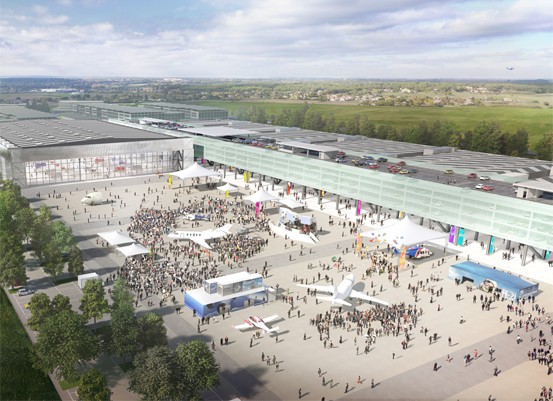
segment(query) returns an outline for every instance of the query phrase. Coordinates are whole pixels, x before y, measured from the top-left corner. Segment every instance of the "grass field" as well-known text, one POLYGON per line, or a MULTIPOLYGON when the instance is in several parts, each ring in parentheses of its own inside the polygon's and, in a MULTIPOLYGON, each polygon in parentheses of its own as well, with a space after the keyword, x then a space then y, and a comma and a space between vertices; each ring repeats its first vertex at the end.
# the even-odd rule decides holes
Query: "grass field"
POLYGON ((33 368, 30 360, 31 354, 31 341, 7 297, 4 291, 0 289, 0 400, 60 400, 59 396, 48 376, 33 368))
MULTIPOLYGON (((323 114, 333 113, 337 122, 346 121, 356 115, 367 115, 371 121, 378 125, 387 124, 399 129, 417 125, 421 120, 430 123, 438 120, 453 122, 461 131, 472 130, 482 121, 497 122, 504 132, 514 133, 520 128, 526 129, 529 134, 530 149, 531 149, 546 131, 553 131, 553 108, 537 108, 510 106, 452 107, 392 107, 380 106, 376 107, 347 104, 330 104, 310 103, 309 107, 323 114)), ((241 109, 247 109, 254 106, 265 108, 268 115, 279 115, 282 110, 287 108, 293 110, 303 107, 304 103, 300 102, 241 102, 219 101, 203 101, 193 103, 218 107, 227 109, 232 116, 236 116, 241 109)))

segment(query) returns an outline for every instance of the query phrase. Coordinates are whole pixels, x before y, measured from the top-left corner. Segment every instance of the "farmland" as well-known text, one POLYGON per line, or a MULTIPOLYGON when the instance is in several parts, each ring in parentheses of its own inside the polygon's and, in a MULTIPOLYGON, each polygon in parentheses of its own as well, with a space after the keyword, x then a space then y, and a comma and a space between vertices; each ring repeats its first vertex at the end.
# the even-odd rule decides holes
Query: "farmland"
MULTIPOLYGON (((384 124, 392 126, 397 129, 415 126, 420 122, 448 121, 454 124, 462 131, 468 131, 474 129, 480 121, 497 122, 503 131, 514 134, 521 127, 528 131, 531 150, 544 132, 553 131, 553 108, 546 108, 510 106, 458 106, 436 107, 405 107, 383 106, 378 107, 347 104, 308 103, 310 108, 323 114, 333 114, 337 122, 345 122, 357 115, 367 115, 371 121, 378 125, 384 124)), ((242 101, 238 102, 224 101, 204 101, 193 103, 219 107, 227 109, 232 116, 237 116, 241 110, 257 107, 265 108, 268 116, 277 115, 285 109, 295 110, 305 106, 305 102, 296 102, 242 101)))

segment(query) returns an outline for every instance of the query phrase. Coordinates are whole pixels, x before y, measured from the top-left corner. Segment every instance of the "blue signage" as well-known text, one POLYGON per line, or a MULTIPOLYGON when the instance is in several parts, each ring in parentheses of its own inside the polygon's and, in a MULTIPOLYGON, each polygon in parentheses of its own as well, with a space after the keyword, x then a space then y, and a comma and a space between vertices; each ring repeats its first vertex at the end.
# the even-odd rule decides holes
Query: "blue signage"
POLYGON ((464 241, 464 228, 459 228, 458 239, 457 244, 458 246, 462 246, 464 241))
POLYGON ((494 246, 495 238, 496 237, 492 236, 491 235, 490 240, 488 252, 488 254, 492 254, 494 250, 494 246))

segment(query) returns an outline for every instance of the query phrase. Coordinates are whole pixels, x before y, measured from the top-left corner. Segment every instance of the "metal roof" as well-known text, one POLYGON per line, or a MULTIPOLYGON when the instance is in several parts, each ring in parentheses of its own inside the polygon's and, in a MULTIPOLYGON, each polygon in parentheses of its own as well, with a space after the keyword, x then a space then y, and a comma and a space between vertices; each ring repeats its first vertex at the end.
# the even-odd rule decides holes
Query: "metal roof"
POLYGON ((58 117, 54 115, 49 113, 48 113, 27 108, 26 105, 21 104, 17 105, 13 104, 0 104, 0 121, 10 121, 24 119, 53 119, 58 117))
POLYGON ((226 111, 226 109, 215 107, 205 106, 186 104, 175 103, 161 102, 145 102, 140 104, 141 107, 146 106, 154 107, 155 106, 162 106, 160 107, 179 109, 186 110, 205 111, 218 110, 222 110, 226 111))
POLYGON ((321 152, 336 152, 340 149, 336 147, 315 144, 302 142, 300 141, 283 141, 278 143, 281 145, 293 147, 316 151, 321 152))
POLYGON ((66 145, 80 143, 84 144, 118 142, 164 139, 171 139, 171 136, 95 120, 21 120, 23 121, 0 122, 0 143, 22 148, 66 145))

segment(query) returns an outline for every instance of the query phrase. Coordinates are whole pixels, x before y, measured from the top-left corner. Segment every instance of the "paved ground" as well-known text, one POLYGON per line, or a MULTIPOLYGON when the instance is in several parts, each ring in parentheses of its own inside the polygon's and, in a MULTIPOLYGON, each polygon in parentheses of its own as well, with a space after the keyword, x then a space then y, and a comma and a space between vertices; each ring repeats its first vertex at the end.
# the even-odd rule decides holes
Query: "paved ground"
MULTIPOLYGON (((368 354, 356 354, 355 340, 363 348, 363 339, 352 330, 332 329, 331 335, 335 348, 325 349, 309 319, 328 310, 332 306, 308 296, 306 302, 296 301, 294 312, 288 317, 290 305, 272 297, 269 304, 232 312, 230 317, 213 321, 198 334, 196 328, 197 320, 187 308, 178 316, 173 305, 164 307, 139 305, 138 313, 153 309, 164 316, 170 345, 193 338, 217 343, 215 354, 222 368, 221 385, 204 396, 210 400, 229 400, 235 397, 245 400, 297 400, 300 387, 304 400, 369 399, 396 400, 486 400, 490 394, 497 400, 534 399, 542 385, 552 385, 544 368, 535 361, 527 361, 526 351, 536 346, 537 332, 542 328, 551 340, 550 327, 545 322, 527 333, 522 329, 506 335, 507 322, 500 322, 500 315, 506 316, 506 303, 496 303, 491 311, 483 312, 479 303, 473 304, 472 296, 481 292, 466 293, 466 288, 447 279, 447 270, 458 252, 462 261, 470 251, 471 260, 488 260, 477 244, 418 262, 412 278, 410 270, 400 273, 400 287, 392 288, 385 275, 360 280, 368 263, 351 252, 352 237, 348 229, 328 225, 329 214, 335 216, 335 221, 355 218, 353 209, 346 210, 342 203, 339 217, 332 197, 325 197, 322 212, 313 198, 308 199, 308 204, 323 230, 320 243, 305 249, 301 256, 299 245, 285 248, 283 238, 271 239, 269 247, 246 264, 251 270, 259 269, 267 260, 270 274, 265 284, 280 287, 280 291, 300 298, 306 295, 306 289, 295 286, 294 275, 312 281, 320 271, 319 262, 329 263, 332 256, 342 256, 358 280, 355 289, 369 292, 372 280, 376 296, 389 302, 416 303, 407 289, 408 284, 433 277, 439 280, 430 282, 436 289, 442 287, 445 294, 430 304, 430 293, 420 293, 416 304, 424 312, 412 334, 411 346, 403 351, 398 337, 380 337, 368 354), (267 316, 275 313, 280 314, 278 342, 274 336, 262 336, 249 348, 251 333, 235 331, 232 327, 250 315, 267 316), (438 332, 439 340, 431 346, 421 330, 427 326, 430 333, 438 332), (481 356, 465 367, 462 356, 476 349, 481 356), (261 362, 261 352, 276 357, 279 368, 261 362), (490 345, 496 350, 494 361, 489 362, 487 350, 490 345), (229 346, 219 346, 219 338, 229 337, 229 346), (447 263, 432 269, 442 255, 447 263), (514 343, 517 333, 524 339, 521 345, 514 343), (325 378, 325 387, 317 371, 320 367, 325 378), (501 370, 497 377, 492 374, 496 366, 501 370), (456 301, 456 293, 462 293, 462 300, 456 301), (435 361, 439 367, 437 372, 432 371, 435 361), (451 347, 446 340, 450 335, 453 341, 451 347), (459 325, 460 315, 467 320, 459 325), (448 353, 453 360, 446 361, 448 353)), ((96 243, 97 232, 123 227, 140 204, 151 206, 172 206, 174 197, 186 203, 187 197, 201 196, 207 193, 217 196, 217 191, 195 190, 188 196, 180 189, 164 190, 165 178, 152 177, 91 184, 75 184, 42 189, 41 198, 32 200, 33 208, 44 202, 71 225, 86 256, 87 271, 95 271, 104 278, 123 263, 122 256, 109 248, 103 248, 96 243), (87 214, 78 201, 94 188, 118 197, 116 204, 87 207, 87 214), (62 198, 54 198, 53 189, 62 198)), ((53 296, 59 291, 71 297, 74 308, 78 307, 81 292, 74 283, 54 287, 38 265, 29 269, 30 285, 53 296)), ((549 312, 553 311, 553 280, 549 281, 551 270, 541 261, 523 267, 526 276, 540 278, 541 294, 535 300, 549 312)), ((104 357, 95 363, 107 372, 114 400, 139 399, 126 390, 127 382, 123 373, 112 359, 104 357)), ((11 297, 22 318, 30 313, 22 307, 29 297, 11 297)), ((338 283, 345 273, 334 268, 326 272, 338 283)), ((243 187, 244 183, 227 174, 228 181, 243 187)), ((36 198, 38 189, 24 191, 26 196, 36 198)), ((504 265, 498 267, 518 269, 516 261, 504 265)), ((66 392, 63 399, 74 399, 74 392, 66 392)), ((360 304, 358 309, 367 309, 370 305, 360 304)), ((202 223, 201 229, 209 228, 209 223, 202 223)), ((274 204, 273 221, 278 210, 274 204)), ((178 292, 179 305, 183 296, 178 292)))

